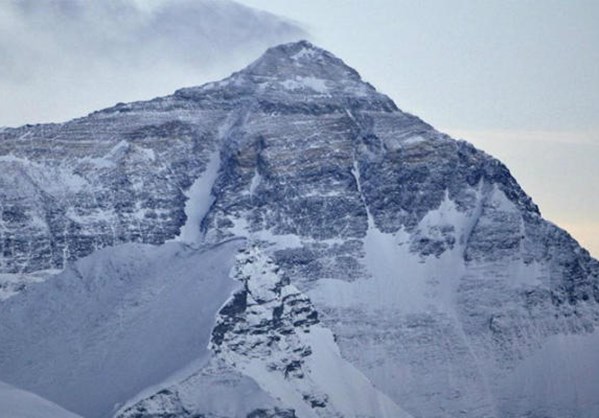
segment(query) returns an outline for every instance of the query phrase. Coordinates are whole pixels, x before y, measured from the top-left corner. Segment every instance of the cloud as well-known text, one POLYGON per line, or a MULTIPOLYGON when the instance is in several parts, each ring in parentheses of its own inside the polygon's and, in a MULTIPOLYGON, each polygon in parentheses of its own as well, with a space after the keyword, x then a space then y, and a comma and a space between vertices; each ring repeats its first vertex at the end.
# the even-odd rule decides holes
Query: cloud
POLYGON ((0 89, 3 93, 0 109, 0 125, 13 125, 28 122, 63 120, 118 102, 147 98, 168 93, 177 88, 209 81, 213 78, 223 76, 254 58, 268 46, 305 37, 305 32, 296 24, 268 13, 249 8, 228 0, 108 0, 98 1, 76 0, 6 0, 0 3, 0 89))

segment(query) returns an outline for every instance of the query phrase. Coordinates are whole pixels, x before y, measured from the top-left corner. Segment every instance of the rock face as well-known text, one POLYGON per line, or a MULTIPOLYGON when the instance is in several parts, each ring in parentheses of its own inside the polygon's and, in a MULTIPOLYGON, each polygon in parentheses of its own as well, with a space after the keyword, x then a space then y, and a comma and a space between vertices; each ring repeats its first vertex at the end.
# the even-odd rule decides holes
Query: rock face
POLYGON ((359 416, 401 416, 405 411, 415 417, 593 417, 599 415, 599 330, 599 264, 565 232, 542 218, 537 207, 500 162, 467 143, 450 138, 414 116, 403 112, 332 54, 303 41, 271 48, 249 67, 220 82, 180 90, 165 98, 116 106, 64 124, 30 126, 0 131, 0 268, 12 294, 17 293, 16 278, 44 270, 58 269, 101 248, 128 242, 162 244, 175 238, 196 246, 215 244, 232 237, 245 237, 252 246, 238 257, 233 277, 242 283, 216 317, 210 341, 213 358, 186 378, 170 383, 121 410, 122 416, 217 416, 181 400, 220 375, 232 377, 228 398, 242 397, 246 386, 262 394, 264 408, 253 404, 229 413, 235 416, 324 416, 359 416), (343 382, 320 374, 324 359, 337 364, 343 382), (363 396, 350 397, 349 381, 363 396))

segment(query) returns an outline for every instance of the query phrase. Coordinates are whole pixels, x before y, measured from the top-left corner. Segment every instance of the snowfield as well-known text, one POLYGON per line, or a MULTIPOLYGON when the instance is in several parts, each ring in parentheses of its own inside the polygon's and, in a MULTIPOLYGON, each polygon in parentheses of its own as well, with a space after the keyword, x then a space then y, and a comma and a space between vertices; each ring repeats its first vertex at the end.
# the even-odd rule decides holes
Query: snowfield
POLYGON ((236 252, 243 241, 234 240, 211 248, 196 250, 179 243, 171 243, 158 247, 136 244, 128 244, 99 251, 77 262, 64 272, 9 299, 0 305, 0 368, 5 381, 40 395, 68 409, 87 417, 106 417, 116 407, 150 385, 159 383, 191 362, 209 357, 208 344, 216 313, 238 284, 228 276, 236 252))
POLYGON ((0 381, 0 411, 3 417, 12 418, 82 418, 70 412, 49 401, 29 392, 13 387, 0 381))

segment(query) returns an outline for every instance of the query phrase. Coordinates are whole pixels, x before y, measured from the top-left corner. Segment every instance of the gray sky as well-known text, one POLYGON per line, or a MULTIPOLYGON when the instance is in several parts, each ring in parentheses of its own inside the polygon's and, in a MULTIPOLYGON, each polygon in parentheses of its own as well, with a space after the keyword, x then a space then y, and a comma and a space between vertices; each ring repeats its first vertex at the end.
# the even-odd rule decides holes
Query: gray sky
POLYGON ((64 121, 116 103, 151 98, 172 93, 176 88, 203 83, 223 76, 245 65, 271 45, 305 36, 299 28, 271 15, 223 0, 0 0, 0 125, 12 126, 27 123, 64 121))
POLYGON ((401 109, 416 114, 439 129, 469 141, 505 162, 522 186, 540 206, 544 216, 571 231, 595 256, 599 256, 599 143, 599 15, 599 0, 418 0, 359 0, 239 0, 242 4, 275 13, 297 23, 305 32, 287 21, 222 0, 2 0, 0 10, 0 126, 49 121, 63 121, 115 103, 143 99, 168 94, 178 88, 222 78, 253 60, 269 45, 306 37, 340 57, 380 90, 392 97, 401 109))

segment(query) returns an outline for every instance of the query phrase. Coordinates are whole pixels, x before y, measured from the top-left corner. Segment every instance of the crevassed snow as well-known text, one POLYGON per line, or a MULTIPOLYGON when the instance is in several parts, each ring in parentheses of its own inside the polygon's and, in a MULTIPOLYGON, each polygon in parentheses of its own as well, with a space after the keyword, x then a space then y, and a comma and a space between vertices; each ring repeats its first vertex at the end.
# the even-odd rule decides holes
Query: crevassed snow
POLYGON ((169 243, 159 247, 137 244, 128 244, 98 251, 74 264, 71 268, 49 280, 32 287, 0 304, 0 370, 5 381, 38 394, 68 409, 90 418, 107 416, 116 404, 124 402, 146 387, 159 383, 178 370, 208 354, 207 346, 216 312, 239 284, 227 277, 240 240, 233 240, 211 248, 195 250, 180 243, 169 243))
POLYGON ((176 239, 193 245, 199 244, 202 238, 201 227, 201 223, 214 201, 214 197, 212 194, 212 187, 217 177, 220 164, 220 156, 217 151, 211 157, 204 172, 192 185, 185 193, 188 199, 184 209, 187 218, 186 222, 181 228, 179 235, 176 239))
POLYGON ((70 412, 51 402, 35 394, 14 387, 0 381, 0 416, 7 418, 81 418, 80 416, 70 412))

